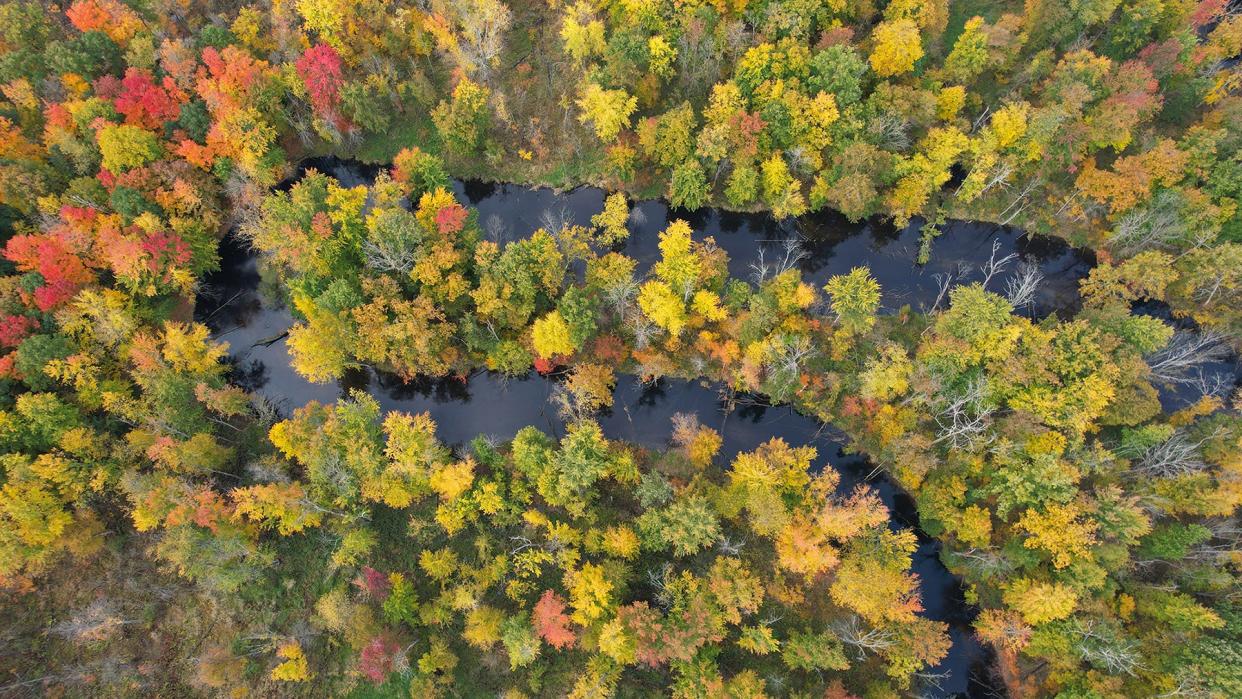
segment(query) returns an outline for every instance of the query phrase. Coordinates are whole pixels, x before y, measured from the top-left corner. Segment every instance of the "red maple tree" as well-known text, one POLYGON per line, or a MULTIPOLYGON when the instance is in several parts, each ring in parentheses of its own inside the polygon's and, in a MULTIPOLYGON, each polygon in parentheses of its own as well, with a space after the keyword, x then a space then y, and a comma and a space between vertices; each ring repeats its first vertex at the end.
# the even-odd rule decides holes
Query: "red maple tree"
POLYGON ((186 95, 177 86, 171 77, 165 77, 161 84, 156 84, 149 70, 138 68, 129 68, 121 82, 120 92, 113 100, 116 110, 125 116, 126 123, 152 129, 162 127, 165 122, 176 120, 179 116, 181 104, 186 100, 186 95))
POLYGON ((565 613, 566 607, 566 602, 552 590, 546 590, 533 609, 532 621, 538 635, 555 648, 562 649, 572 646, 576 640, 576 635, 568 626, 571 618, 565 613))
POLYGON ((373 682, 378 684, 384 681, 391 672, 395 669, 397 656, 400 652, 400 646, 396 641, 381 634, 372 639, 362 650, 359 660, 359 671, 373 682))
POLYGON ((438 230, 441 234, 455 233, 462 230, 468 215, 467 210, 459 204, 452 205, 443 207, 436 212, 435 219, 438 230))
POLYGON ((306 86, 310 100, 316 112, 322 114, 332 112, 336 107, 339 97, 339 90, 342 83, 342 59, 334 48, 325 44, 318 44, 306 50, 296 63, 297 73, 306 86))

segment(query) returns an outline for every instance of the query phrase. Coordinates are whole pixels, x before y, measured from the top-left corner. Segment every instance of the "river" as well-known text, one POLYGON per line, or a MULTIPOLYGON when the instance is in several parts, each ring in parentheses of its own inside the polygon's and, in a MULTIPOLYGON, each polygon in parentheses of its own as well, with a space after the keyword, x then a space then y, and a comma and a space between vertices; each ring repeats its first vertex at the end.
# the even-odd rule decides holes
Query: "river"
MULTIPOLYGON (((729 253, 731 275, 748 279, 753 263, 785 254, 788 240, 795 238, 806 255, 799 263, 805 278, 817 284, 857 266, 867 266, 883 288, 882 310, 892 313, 904 305, 923 311, 936 301, 945 274, 962 284, 982 280, 988 259, 1017 256, 988 286, 1000 291, 1022 262, 1038 266, 1045 278, 1026 313, 1071 315, 1078 307, 1077 284, 1093 266, 1093 256, 1053 239, 1033 239, 1012 228, 967 222, 946 223, 927 264, 915 265, 920 242, 917 223, 900 230, 874 222, 855 224, 827 213, 781 222, 764 215, 705 210, 694 212, 671 211, 662 201, 642 201, 633 205, 629 239, 620 250, 638 261, 641 271, 658 259, 658 233, 674 218, 688 219, 698 238, 709 235, 729 253)), ((195 316, 210 327, 215 338, 229 342, 234 382, 271 400, 285 414, 309 401, 332 402, 356 387, 376 397, 385 411, 428 412, 437 421, 440 439, 457 446, 482 433, 505 441, 528 424, 559 436, 565 427, 550 399, 558 380, 534 373, 515 379, 481 371, 465 381, 449 378, 408 383, 368 368, 352 371, 338 384, 311 384, 292 370, 283 340, 275 340, 294 322, 287 309, 271 306, 261 298, 257 256, 232 234, 221 245, 221 270, 206 278, 195 316)), ((927 696, 997 696, 997 688, 989 675, 990 653, 974 638, 970 625, 977 611, 965 602, 962 585, 939 561, 940 544, 920 530, 914 503, 863 457, 846 453, 846 439, 837 430, 783 406, 767 406, 758 396, 725 397, 718 387, 705 382, 665 379, 649 385, 623 375, 616 389, 613 408, 598 417, 607 437, 657 447, 667 445, 674 413, 695 413, 725 438, 719 459, 727 460, 776 436, 794 445, 811 444, 819 449, 815 469, 830 465, 842 474, 842 491, 866 481, 893 512, 892 526, 912 527, 921 542, 913 560, 927 617, 948 623, 953 646, 945 659, 929 673, 944 677, 924 689, 927 696)), ((526 235, 549 220, 586 224, 603 207, 604 191, 585 187, 562 193, 518 186, 455 182, 457 195, 476 209, 487 234, 500 241, 526 235)), ((332 159, 305 163, 350 185, 369 183, 377 169, 332 159)))

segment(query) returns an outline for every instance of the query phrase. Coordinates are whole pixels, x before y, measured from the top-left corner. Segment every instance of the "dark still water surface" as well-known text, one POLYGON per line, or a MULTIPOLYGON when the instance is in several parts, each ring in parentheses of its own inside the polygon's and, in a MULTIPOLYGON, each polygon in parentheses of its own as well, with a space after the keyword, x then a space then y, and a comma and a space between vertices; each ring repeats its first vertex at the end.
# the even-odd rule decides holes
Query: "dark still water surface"
MULTIPOLYGON (((710 235, 729 253, 731 275, 748 279, 755 263, 784 256, 787 239, 797 239, 806 256, 798 263, 806 279, 818 285, 857 266, 867 266, 882 285, 884 310, 890 313, 905 305, 924 310, 935 303, 943 275, 952 274, 955 284, 982 280, 989 257, 1018 256, 988 286, 1000 292, 1022 262, 1038 266, 1045 279, 1028 312, 1035 316, 1072 313, 1077 307, 1077 284, 1092 267, 1092 257, 1057 241, 1031 240, 1012 228, 963 222, 946 224, 927 265, 915 265, 920 240, 917 224, 900 231, 874 223, 855 224, 824 214, 781 223, 762 215, 670 211, 663 202, 647 201, 634 204, 629 239, 621 251, 637 259, 642 270, 658 259, 658 234, 676 217, 690 221, 697 239, 710 235)), ((355 388, 375 396, 385 411, 430 412, 442 441, 458 446, 482 433, 505 441, 529 424, 555 435, 564 433, 564 424, 550 399, 558 381, 534 373, 516 380, 484 372, 467 379, 422 380, 409 383, 370 369, 356 370, 338 384, 311 384, 292 370, 282 335, 294 321, 287 309, 269 305, 261 298, 257 257, 232 235, 221 244, 222 269, 208 278, 195 315, 229 345, 236 383, 269 399, 285 414, 311 401, 333 402, 355 388)), ((864 482, 877 491, 893 514, 892 526, 915 528, 921 542, 914 558, 927 617, 948 623, 953 644, 948 657, 930 673, 946 677, 924 688, 924 696, 996 696, 988 669, 990 654, 973 636, 970 625, 977 611, 964 601, 962 584, 939 561, 940 545, 920 530, 913 502, 860 456, 846 453, 846 441, 837 430, 785 407, 771 407, 755 399, 728 400, 714 384, 670 379, 642 385, 633 377, 621 376, 612 409, 597 418, 608 437, 658 448, 668 443, 674 413, 693 413, 723 434, 722 461, 778 436, 793 445, 817 446, 816 470, 830 465, 842 474, 842 493, 864 482)), ((565 193, 516 186, 457 182, 456 193, 477 209, 483 230, 498 240, 512 240, 557 221, 585 224, 603 208, 604 191, 584 187, 565 193)), ((351 185, 368 183, 377 170, 334 160, 320 160, 306 164, 351 185)))
MULTIPOLYGON (((734 213, 717 209, 675 210, 659 199, 631 202, 630 237, 619 250, 637 261, 640 274, 659 259, 658 235, 673 220, 684 219, 692 226, 696 241, 709 236, 728 253, 730 276, 750 280, 756 264, 777 262, 786 254, 786 242, 795 240, 805 255, 799 264, 804 280, 821 287, 830 277, 866 265, 883 290, 882 312, 895 312, 904 305, 925 311, 936 302, 942 280, 949 276, 955 285, 984 281, 987 260, 1014 256, 992 277, 987 289, 1001 294, 1023 264, 1037 266, 1043 278, 1030 306, 1022 309, 1033 316, 1070 315, 1078 310, 1078 285, 1095 264, 1094 253, 1073 248, 1056 238, 1026 236, 1019 228, 964 221, 949 221, 935 240, 929 262, 918 266, 921 219, 901 229, 874 220, 853 224, 838 214, 825 211, 780 222, 765 214, 734 213)), ((500 243, 525 237, 540 227, 547 228, 559 223, 589 225, 592 216, 602 211, 606 191, 584 186, 566 192, 508 184, 453 181, 456 196, 478 211, 478 221, 488 237, 500 243)), ((334 158, 315 158, 303 162, 298 175, 311 168, 338 179, 345 186, 368 185, 380 169, 334 158)))

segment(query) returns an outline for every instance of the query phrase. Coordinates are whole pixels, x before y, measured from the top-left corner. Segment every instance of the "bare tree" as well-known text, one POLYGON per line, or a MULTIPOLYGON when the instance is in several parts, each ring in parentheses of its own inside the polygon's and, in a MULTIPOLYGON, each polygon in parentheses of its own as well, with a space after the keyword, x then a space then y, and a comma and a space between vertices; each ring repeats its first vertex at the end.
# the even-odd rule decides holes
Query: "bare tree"
POLYGON ((759 248, 758 256, 755 262, 751 263, 752 279, 756 285, 760 285, 768 279, 779 276, 788 270, 793 269, 808 256, 803 248, 801 239, 796 236, 791 236, 781 241, 783 253, 779 259, 768 262, 766 258, 768 248, 762 244, 759 248))
POLYGON ((963 394, 942 403, 934 416, 939 427, 938 436, 934 443, 947 443, 951 448, 958 449, 969 446, 981 439, 985 439, 987 430, 991 423, 992 408, 988 407, 985 401, 987 389, 986 380, 982 378, 971 382, 963 394))
POLYGON ((638 350, 647 348, 658 333, 658 327, 640 313, 631 314, 628 324, 635 337, 635 346, 638 350))
POLYGON ((926 693, 920 692, 913 695, 919 699, 931 699, 934 697, 943 696, 945 693, 942 683, 951 678, 952 673, 949 669, 941 672, 922 671, 913 673, 911 676, 927 686, 926 693))
POLYGON ((549 233, 555 237, 566 228, 572 225, 573 215, 566 206, 562 205, 559 209, 545 209, 540 216, 540 222, 542 227, 549 233))
POLYGON ((998 216, 1008 213, 1012 210, 1012 212, 1007 218, 1002 221, 1000 225, 1007 225, 1015 219, 1026 208, 1028 196, 1042 184, 1042 179, 1036 176, 1026 183, 1018 194, 1014 199, 998 216))
POLYGON ((857 657, 860 661, 865 659, 868 653, 877 654, 893 646, 896 642, 896 638, 891 630, 880 628, 865 628, 857 615, 850 615, 848 618, 833 625, 833 630, 842 642, 857 649, 857 657))
MULTIPOLYGON (((1006 161, 998 164, 989 174, 987 179, 974 197, 981 197, 995 187, 999 186, 1003 189, 1009 188, 1009 179, 1012 175, 1015 169, 1013 165, 1006 161)), ((955 194, 959 192, 969 179, 969 175, 955 191, 955 194)), ((974 174, 973 167, 970 175, 974 174)))
POLYGON ((287 113, 291 128, 297 137, 299 142, 305 147, 312 147, 319 137, 314 127, 314 116, 305 102, 298 102, 290 105, 287 113))
POLYGON ((549 402, 557 408, 558 413, 566 423, 577 423, 589 417, 594 411, 584 404, 575 393, 567 388, 564 383, 560 383, 555 386, 550 397, 549 402))
POLYGON ((810 339, 806 336, 785 334, 780 336, 779 341, 773 345, 764 366, 770 371, 777 371, 786 372, 795 376, 801 374, 801 367, 817 353, 810 339))
POLYGON ((791 170, 795 172, 806 172, 814 169, 810 163, 806 149, 801 146, 796 146, 785 151, 785 157, 791 170))
MULTIPOLYGON (((1212 522, 1207 525, 1211 533, 1210 539, 1194 546, 1182 560, 1183 562, 1216 565, 1226 564, 1229 560, 1233 560, 1242 550, 1242 528, 1237 519, 1232 517, 1212 522)), ((1242 591, 1233 591, 1226 596, 1230 599, 1242 598, 1242 591)))
POLYGON ((1196 287, 1193 293, 1194 298, 1205 308, 1212 304, 1222 292, 1226 298, 1221 300, 1222 304, 1229 303, 1237 303, 1239 295, 1236 286, 1238 271, 1235 266, 1228 265, 1216 270, 1201 270, 1201 273, 1210 271, 1211 277, 1196 287))
POLYGON ((1167 692, 1158 695, 1157 699, 1189 698, 1198 699, 1210 699, 1213 695, 1211 691, 1202 687, 1202 681, 1197 669, 1181 669, 1177 674, 1178 685, 1167 692))
POLYGON ((1165 347, 1146 357, 1153 378, 1170 383, 1178 384, 1191 383, 1196 380, 1191 371, 1208 362, 1224 358, 1229 352, 1228 345, 1222 336, 1212 331, 1194 332, 1182 331, 1174 334, 1165 347))
POLYGON ((142 622, 138 620, 125 619, 114 610, 111 603, 105 599, 96 599, 85 608, 74 613, 69 618, 52 627, 52 632, 60 636, 78 643, 89 643, 105 641, 117 634, 123 626, 142 622))
POLYGON ((940 306, 948 296, 949 292, 955 281, 969 273, 969 266, 964 262, 959 262, 955 270, 943 273, 938 273, 931 276, 938 282, 938 293, 933 303, 929 309, 929 312, 933 313, 940 308, 940 306))
POLYGON ((981 285, 986 288, 992 279, 998 274, 1002 273, 1007 266, 1019 257, 1016 253, 1010 253, 998 259, 996 254, 1000 251, 1001 243, 999 240, 994 240, 990 256, 988 261, 980 267, 980 271, 985 275, 981 285))
POLYGON ((1120 637, 1110 629, 1102 627, 1093 621, 1075 623, 1075 631, 1078 637, 1075 649, 1083 660, 1112 674, 1123 674, 1134 676, 1137 670, 1143 669, 1138 643, 1131 639, 1120 637))
POLYGON ((409 273, 418 259, 419 247, 415 241, 409 241, 387 236, 377 238, 371 237, 363 241, 362 248, 365 265, 379 272, 388 272, 405 275, 409 273))
POLYGON ((248 228, 259 221, 261 209, 261 205, 267 194, 266 188, 259 185, 238 168, 234 168, 224 184, 224 192, 233 204, 233 215, 239 226, 239 233, 253 241, 253 236, 247 233, 248 228))
POLYGON ((1207 470, 1208 466, 1201 456, 1200 448, 1211 437, 1192 442, 1180 429, 1166 440, 1145 450, 1131 468, 1132 475, 1141 478, 1166 478, 1197 473, 1207 470))
POLYGON ((1226 396, 1234 389, 1235 379, 1231 374, 1224 372, 1213 372, 1209 373, 1198 370, 1190 384, 1203 396, 1226 396))
POLYGON ((788 683, 787 677, 783 674, 770 674, 764 677, 765 685, 778 695, 783 695, 783 691, 788 683))
POLYGON ((991 576, 998 576, 1012 571, 1014 567, 1013 563, 1006 558, 998 551, 986 548, 972 547, 972 548, 960 551, 949 551, 946 555, 955 559, 961 559, 965 565, 983 574, 991 576))
POLYGON ((290 482, 290 476, 279 459, 260 458, 247 462, 245 469, 250 478, 259 483, 286 483, 290 482))
POLYGON ((503 49, 503 36, 512 23, 512 12, 505 3, 494 0, 472 0, 461 5, 459 13, 460 29, 462 41, 458 43, 459 50, 468 63, 478 70, 482 79, 487 81, 503 49))
POLYGON ((706 100, 711 85, 718 79, 724 48, 720 44, 715 32, 682 32, 678 40, 676 60, 678 64, 679 89, 693 101, 706 100))
POLYGON ((1176 247, 1176 242, 1185 237, 1187 231, 1181 210, 1179 196, 1171 191, 1163 190, 1154 197, 1149 205, 1129 212, 1119 220, 1109 239, 1109 246, 1126 256, 1145 249, 1171 249, 1176 247))
POLYGON ((647 214, 642 209, 636 206, 631 208, 628 214, 628 219, 631 224, 635 226, 643 226, 647 221, 647 214))
POLYGON ((707 373, 708 360, 703 356, 697 354, 690 357, 688 361, 690 370, 690 375, 695 376, 701 376, 707 373))
POLYGON ((610 286, 604 290, 604 298, 607 304, 617 315, 621 321, 625 322, 637 296, 639 289, 639 284, 633 278, 610 286))
POLYGON ((933 275, 933 279, 937 280, 938 288, 938 293, 929 311, 934 312, 938 310, 948 293, 955 278, 954 272, 938 273, 933 275))
POLYGON ((878 145, 885 150, 896 151, 903 151, 909 148, 910 144, 909 130, 910 126, 909 122, 899 115, 889 112, 885 112, 869 121, 867 128, 869 132, 877 137, 878 145))
POLYGON ((654 598, 657 605, 663 609, 667 610, 671 607, 674 601, 674 594, 668 587, 667 583, 668 577, 674 572, 671 563, 664 563, 660 569, 648 569, 647 574, 648 582, 655 591, 654 598))
POLYGON ((364 138, 364 133, 362 128, 356 124, 351 123, 345 127, 342 133, 342 141, 346 148, 352 151, 356 150, 362 145, 364 138))
POLYGON ((500 245, 507 241, 510 229, 509 225, 499 216, 495 214, 490 214, 485 222, 484 227, 490 240, 500 245))
POLYGON ((988 120, 991 114, 991 107, 989 104, 972 123, 971 128, 971 133, 978 131, 988 120))
POLYGON ((692 412, 676 412, 671 418, 673 444, 677 446, 684 447, 691 443, 701 427, 701 423, 697 414, 692 412))
POLYGON ((1022 309, 1032 306, 1040 285, 1044 279, 1044 275, 1036 264, 1023 262, 1018 267, 1016 274, 1007 280, 1005 287, 1005 296, 1015 309, 1022 309))
POLYGON ((258 422, 263 425, 272 425, 280 419, 280 412, 275 403, 265 396, 254 392, 251 396, 251 405, 258 422))

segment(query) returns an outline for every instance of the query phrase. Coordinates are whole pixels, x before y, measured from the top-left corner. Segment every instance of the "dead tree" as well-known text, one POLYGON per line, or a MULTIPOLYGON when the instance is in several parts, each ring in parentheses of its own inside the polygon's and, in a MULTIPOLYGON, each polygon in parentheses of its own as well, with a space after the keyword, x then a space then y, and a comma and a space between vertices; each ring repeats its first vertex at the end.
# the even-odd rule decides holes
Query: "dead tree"
POLYGON ((841 641, 857 650, 857 658, 861 661, 866 659, 868 653, 878 654, 895 645, 896 639, 892 631, 881 628, 865 628, 857 615, 852 615, 847 619, 833 625, 833 630, 841 641))
POLYGON ((927 311, 934 313, 948 296, 954 282, 970 273, 969 266, 963 261, 959 261, 956 270, 948 272, 935 274, 931 277, 936 280, 938 285, 938 293, 932 305, 927 311))
POLYGON ((379 272, 389 272, 404 275, 410 273, 418 259, 418 246, 415 241, 398 239, 386 236, 382 238, 369 238, 363 242, 362 249, 365 265, 379 272))
POLYGON ((1107 628, 1101 629, 1099 624, 1092 621, 1084 623, 1076 623, 1074 630, 1078 637, 1075 649, 1083 660, 1094 666, 1103 668, 1113 675, 1123 674, 1134 676, 1138 670, 1144 669, 1137 641, 1120 637, 1107 628))
POLYGON ((1208 438, 1192 442, 1182 431, 1177 431, 1166 440, 1145 450, 1132 467, 1132 474, 1138 478, 1168 478, 1199 473, 1207 469, 1208 465, 1201 457, 1201 448, 1208 438))
POLYGON ((1191 372, 1205 363, 1221 359, 1228 355, 1228 345, 1220 335, 1211 331, 1195 332, 1184 331, 1175 333, 1165 347, 1153 353, 1146 358, 1153 378, 1169 383, 1178 384, 1192 383, 1198 379, 1191 372))
POLYGON ((766 259, 767 246, 760 246, 757 260, 750 265, 752 272, 751 277, 756 285, 760 285, 769 278, 777 277, 787 271, 796 267, 807 255, 799 238, 794 236, 782 240, 783 254, 780 259, 769 263, 766 259))
POLYGON ((984 274, 982 285, 985 289, 993 278, 1004 271, 1008 265, 1018 258, 1017 253, 1010 253, 998 259, 997 257, 1001 244, 999 240, 994 240, 992 247, 991 254, 988 261, 980 267, 980 271, 984 274))
POLYGON ((938 435, 934 442, 947 444, 950 448, 959 449, 969 446, 982 439, 986 439, 986 434, 991 422, 992 409, 985 404, 987 386, 984 378, 971 382, 963 394, 950 400, 936 411, 935 420, 939 426, 938 435))
POLYGON ((816 351, 809 337, 798 335, 782 335, 779 342, 775 343, 764 366, 770 371, 777 372, 787 372, 793 375, 799 375, 802 367, 806 362, 816 355, 816 351))
POLYGON ((1005 287, 1005 297, 1015 309, 1021 309, 1029 307, 1034 303, 1034 299, 1045 276, 1037 265, 1025 262, 1020 264, 1015 275, 1007 280, 1005 287))

